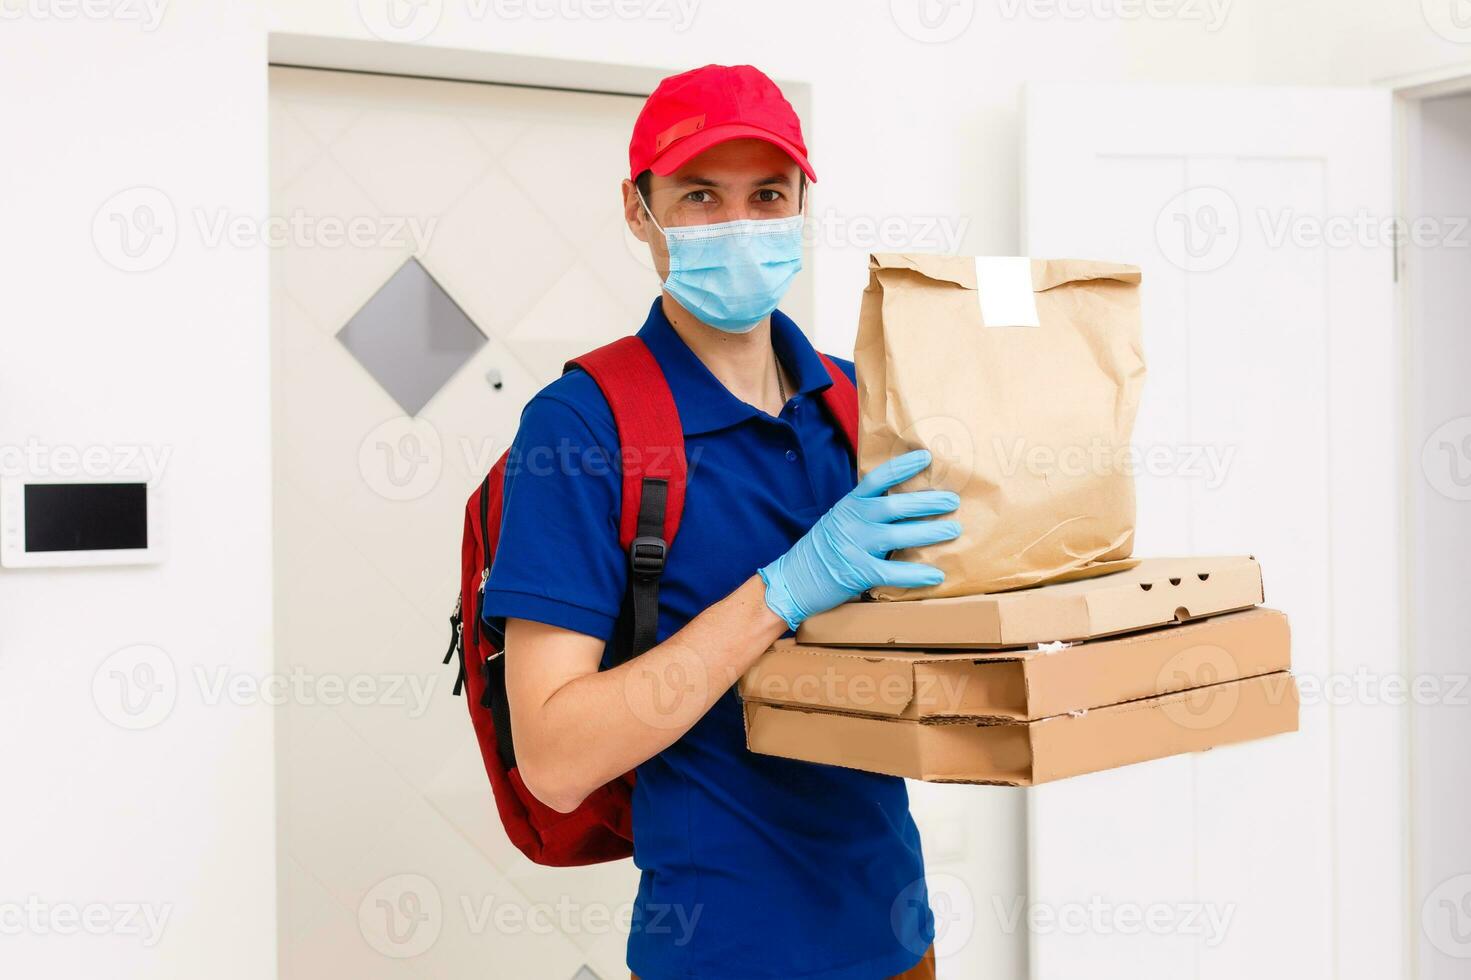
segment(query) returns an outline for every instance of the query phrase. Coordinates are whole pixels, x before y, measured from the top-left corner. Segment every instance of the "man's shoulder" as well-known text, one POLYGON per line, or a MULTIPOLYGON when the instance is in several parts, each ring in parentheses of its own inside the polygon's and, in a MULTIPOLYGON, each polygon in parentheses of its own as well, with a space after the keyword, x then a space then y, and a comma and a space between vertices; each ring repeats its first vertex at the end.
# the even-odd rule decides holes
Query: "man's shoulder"
MULTIPOLYGON (((522 429, 549 430, 573 429, 582 426, 600 441, 616 444, 617 430, 612 411, 596 382, 588 373, 579 368, 574 368, 543 387, 530 400, 521 414, 522 429)), ((563 435, 577 434, 563 431, 563 435)))

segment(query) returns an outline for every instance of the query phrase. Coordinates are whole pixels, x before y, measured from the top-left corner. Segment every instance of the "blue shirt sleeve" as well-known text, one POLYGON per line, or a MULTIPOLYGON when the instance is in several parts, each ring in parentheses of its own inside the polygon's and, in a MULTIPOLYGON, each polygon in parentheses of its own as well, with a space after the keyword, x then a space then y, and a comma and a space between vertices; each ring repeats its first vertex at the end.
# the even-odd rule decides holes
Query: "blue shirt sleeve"
POLYGON ((621 494, 616 431, 610 411, 590 376, 575 371, 542 391, 525 408, 507 462, 500 537, 486 586, 482 615, 490 629, 502 631, 507 617, 531 620, 579 632, 606 641, 612 636, 627 586, 627 565, 618 541, 621 494), (601 412, 580 406, 595 405, 601 412))

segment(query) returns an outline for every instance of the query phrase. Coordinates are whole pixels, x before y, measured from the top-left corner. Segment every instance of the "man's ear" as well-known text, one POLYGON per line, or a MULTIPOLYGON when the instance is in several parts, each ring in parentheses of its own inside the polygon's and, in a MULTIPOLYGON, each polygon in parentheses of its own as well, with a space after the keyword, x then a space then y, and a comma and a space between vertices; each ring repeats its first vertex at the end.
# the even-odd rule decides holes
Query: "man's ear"
POLYGON ((625 179, 621 182, 625 219, 631 233, 641 242, 649 243, 648 216, 638 196, 634 182, 630 179, 625 179))

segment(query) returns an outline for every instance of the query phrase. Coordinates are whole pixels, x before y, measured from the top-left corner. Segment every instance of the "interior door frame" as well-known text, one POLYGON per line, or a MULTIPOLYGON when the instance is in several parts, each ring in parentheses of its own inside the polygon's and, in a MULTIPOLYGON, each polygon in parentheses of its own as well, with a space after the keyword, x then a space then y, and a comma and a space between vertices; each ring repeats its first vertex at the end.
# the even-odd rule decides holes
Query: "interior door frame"
MULTIPOLYGON (((1399 374, 1402 396, 1400 408, 1401 549, 1400 604, 1402 611, 1402 646, 1405 677, 1414 677, 1417 672, 1417 627, 1412 599, 1417 584, 1414 494, 1411 485, 1418 471, 1411 463, 1411 452, 1417 437, 1417 408, 1412 399, 1419 386, 1418 357, 1424 336, 1418 314, 1419 284, 1412 249, 1396 249, 1396 312, 1401 340, 1399 374)), ((1423 104, 1433 98, 1471 93, 1471 63, 1383 81, 1393 94, 1394 200, 1397 214, 1403 218, 1422 213, 1420 195, 1411 178, 1421 164, 1423 104)), ((1406 893, 1412 899, 1406 905, 1407 977, 1421 977, 1421 925, 1415 897, 1425 893, 1418 859, 1418 789, 1423 779, 1416 762, 1416 706, 1413 698, 1407 700, 1405 714, 1405 841, 1406 893)))

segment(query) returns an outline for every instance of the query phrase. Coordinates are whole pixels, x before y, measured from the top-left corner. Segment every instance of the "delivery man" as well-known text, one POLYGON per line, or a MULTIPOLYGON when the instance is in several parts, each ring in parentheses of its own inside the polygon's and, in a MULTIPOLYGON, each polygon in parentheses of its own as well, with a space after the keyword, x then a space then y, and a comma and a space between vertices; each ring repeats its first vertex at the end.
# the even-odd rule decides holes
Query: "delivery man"
POLYGON ((775 641, 803 620, 875 586, 931 586, 943 578, 932 566, 886 560, 892 550, 953 539, 961 530, 953 520, 912 520, 950 513, 959 502, 949 491, 884 492, 930 464, 923 450, 889 460, 856 484, 850 449, 817 397, 833 381, 794 321, 774 309, 800 267, 806 182, 815 180, 795 112, 772 81, 751 66, 708 66, 663 80, 644 106, 633 130, 623 201, 628 227, 649 248, 663 286, 638 334, 656 358, 674 396, 690 465, 682 523, 662 576, 656 646, 619 668, 599 670, 628 588, 627 558, 618 541, 620 474, 590 460, 619 458, 611 411, 590 375, 575 369, 541 390, 525 407, 510 458, 549 461, 508 470, 500 541, 486 588, 483 615, 504 630, 507 688, 520 775, 538 800, 567 813, 598 787, 636 767, 633 813, 635 861, 642 871, 627 950, 630 969, 643 980, 863 980, 933 976, 933 922, 924 887, 920 842, 902 779, 757 755, 746 750, 735 680, 775 641))

